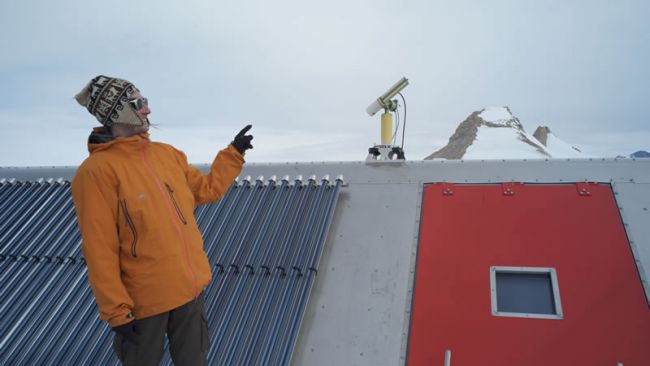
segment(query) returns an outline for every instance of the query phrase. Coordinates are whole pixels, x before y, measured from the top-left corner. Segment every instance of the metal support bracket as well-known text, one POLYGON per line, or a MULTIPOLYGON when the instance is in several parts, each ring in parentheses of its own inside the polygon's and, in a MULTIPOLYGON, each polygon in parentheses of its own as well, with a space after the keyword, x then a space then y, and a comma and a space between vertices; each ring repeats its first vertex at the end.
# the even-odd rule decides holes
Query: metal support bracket
POLYGON ((366 158, 366 162, 373 161, 404 161, 405 157, 404 153, 401 147, 388 144, 384 145, 375 145, 368 149, 368 155, 366 158))
POLYGON ((454 192, 453 189, 453 183, 443 183, 442 186, 442 195, 447 196, 452 196, 454 192))
POLYGON ((576 187, 577 191, 580 196, 591 196, 590 187, 590 183, 584 182, 578 182, 580 183, 576 183, 576 187))
POLYGON ((502 189, 503 195, 508 196, 514 196, 515 194, 515 188, 514 190, 515 183, 511 182, 505 182, 503 183, 502 184, 502 189))

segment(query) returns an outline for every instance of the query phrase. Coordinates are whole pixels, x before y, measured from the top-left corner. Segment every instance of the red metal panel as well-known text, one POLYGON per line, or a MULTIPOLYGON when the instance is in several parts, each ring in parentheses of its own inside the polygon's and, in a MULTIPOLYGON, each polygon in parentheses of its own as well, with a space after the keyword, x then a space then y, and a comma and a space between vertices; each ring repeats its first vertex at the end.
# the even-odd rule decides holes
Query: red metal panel
POLYGON ((650 312, 612 193, 609 185, 588 184, 589 195, 575 185, 516 185, 514 195, 505 195, 502 185, 473 186, 454 185, 452 195, 441 195, 442 185, 432 184, 424 189, 421 227, 408 354, 408 365, 443 365, 445 349, 452 350, 452 365, 616 365, 617 361, 626 365, 650 365, 650 312), (534 319, 492 316, 491 311, 489 266, 554 267, 557 272, 564 319, 534 319))

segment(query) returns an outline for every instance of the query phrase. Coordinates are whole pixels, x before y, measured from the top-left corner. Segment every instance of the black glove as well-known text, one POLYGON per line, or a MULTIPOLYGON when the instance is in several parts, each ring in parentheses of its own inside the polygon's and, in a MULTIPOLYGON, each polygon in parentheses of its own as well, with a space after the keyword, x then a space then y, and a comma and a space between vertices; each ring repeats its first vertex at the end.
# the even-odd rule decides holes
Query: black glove
POLYGON ((134 320, 130 322, 113 328, 111 329, 120 335, 125 339, 137 345, 139 343, 138 338, 139 332, 134 320))
POLYGON ((235 137, 231 144, 237 149, 240 154, 244 154, 247 149, 252 149, 251 141, 254 137, 251 135, 245 135, 246 132, 252 128, 252 125, 248 125, 242 129, 235 137))

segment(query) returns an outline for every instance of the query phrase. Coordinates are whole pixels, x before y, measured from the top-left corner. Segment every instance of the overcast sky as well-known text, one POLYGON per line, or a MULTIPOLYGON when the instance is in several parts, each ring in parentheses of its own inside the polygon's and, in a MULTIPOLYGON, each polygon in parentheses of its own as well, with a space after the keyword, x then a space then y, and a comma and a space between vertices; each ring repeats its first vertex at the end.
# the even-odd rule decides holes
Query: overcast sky
POLYGON ((372 143, 379 143, 379 115, 369 118, 364 109, 403 75, 411 82, 403 92, 407 105, 405 149, 407 159, 419 160, 445 145, 459 123, 474 111, 490 106, 509 106, 530 134, 539 125, 548 125, 558 137, 596 156, 612 156, 650 149, 650 123, 647 112, 650 84, 650 1, 379 1, 217 1, 213 0, 155 1, 22 0, 3 3, 0 15, 0 166, 79 165, 87 155, 86 137, 97 121, 72 98, 93 77, 100 74, 125 78, 133 82, 149 99, 152 112, 150 120, 160 126, 150 132, 152 140, 167 142, 186 152, 191 163, 208 163, 246 123, 253 123, 254 149, 246 155, 249 162, 364 160, 372 143))

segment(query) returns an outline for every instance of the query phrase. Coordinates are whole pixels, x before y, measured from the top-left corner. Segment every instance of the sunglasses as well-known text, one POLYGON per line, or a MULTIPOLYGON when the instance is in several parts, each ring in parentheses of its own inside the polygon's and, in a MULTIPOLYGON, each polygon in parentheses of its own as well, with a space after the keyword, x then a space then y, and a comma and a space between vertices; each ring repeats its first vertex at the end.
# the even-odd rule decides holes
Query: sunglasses
POLYGON ((148 101, 147 98, 141 97, 142 98, 133 99, 128 101, 130 105, 135 109, 133 110, 139 110, 148 105, 148 101))

